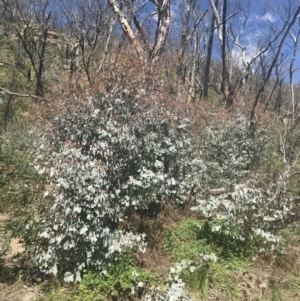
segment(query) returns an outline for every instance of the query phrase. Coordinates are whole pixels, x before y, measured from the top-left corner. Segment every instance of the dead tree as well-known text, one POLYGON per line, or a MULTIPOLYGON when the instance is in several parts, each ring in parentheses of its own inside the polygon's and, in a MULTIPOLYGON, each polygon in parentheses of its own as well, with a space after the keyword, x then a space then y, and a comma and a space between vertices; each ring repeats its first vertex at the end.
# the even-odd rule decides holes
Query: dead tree
MULTIPOLYGON (((171 16, 170 11, 170 0, 150 0, 155 6, 155 12, 157 19, 156 25, 156 29, 153 46, 149 48, 150 42, 149 44, 150 37, 147 38, 143 30, 142 22, 139 21, 138 14, 141 9, 146 5, 147 1, 144 2, 140 5, 133 0, 131 8, 132 6, 131 14, 133 18, 135 26, 142 37, 142 43, 140 42, 129 23, 128 19, 124 12, 121 8, 121 4, 128 7, 128 2, 122 0, 118 3, 117 0, 108 0, 118 20, 121 25, 123 31, 136 53, 139 60, 143 62, 147 62, 151 65, 160 59, 162 52, 163 52, 168 35, 170 27, 171 16)), ((151 13, 146 16, 148 17, 152 14, 151 13)))

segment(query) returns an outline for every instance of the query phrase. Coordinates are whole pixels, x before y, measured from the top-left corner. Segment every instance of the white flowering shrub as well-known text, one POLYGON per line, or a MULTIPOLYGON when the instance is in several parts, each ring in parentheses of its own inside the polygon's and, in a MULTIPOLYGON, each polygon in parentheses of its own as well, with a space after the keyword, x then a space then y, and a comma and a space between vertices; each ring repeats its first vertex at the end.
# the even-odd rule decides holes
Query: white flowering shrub
POLYGON ((100 96, 95 99, 82 100, 73 111, 67 109, 60 113, 44 133, 36 163, 37 172, 48 176, 48 187, 44 197, 49 199, 49 207, 40 215, 39 228, 43 229, 39 235, 41 241, 36 250, 35 260, 43 271, 50 273, 64 272, 65 281, 81 281, 81 270, 87 267, 100 269, 118 252, 123 248, 139 247, 142 251, 145 245, 143 234, 123 231, 118 227, 120 220, 126 221, 132 212, 146 208, 153 202, 173 200, 178 199, 180 184, 184 179, 189 160, 186 158, 190 144, 186 129, 189 122, 171 113, 161 104, 144 109, 134 102, 100 96))
POLYGON ((279 240, 278 231, 292 215, 292 206, 291 201, 278 194, 277 183, 273 183, 270 190, 257 180, 255 171, 266 162, 269 140, 264 130, 258 127, 254 137, 251 135, 247 120, 242 117, 238 117, 236 125, 226 125, 222 123, 216 123, 205 128, 200 148, 201 156, 193 160, 192 169, 188 177, 191 184, 202 183, 196 187, 196 205, 191 209, 199 211, 207 218, 206 227, 203 228, 202 234, 212 240, 218 241, 224 255, 246 255, 258 249, 275 248, 279 247, 279 240))
MULTIPOLYGON (((232 241, 231 245, 245 248, 259 237, 264 242, 271 242, 273 246, 279 242, 276 233, 290 211, 287 205, 284 209, 281 202, 272 202, 272 192, 266 192, 254 181, 250 181, 254 169, 264 162, 268 141, 264 131, 258 129, 255 137, 251 137, 246 120, 240 117, 237 125, 213 124, 205 129, 198 149, 192 140, 188 121, 171 111, 162 103, 149 105, 122 99, 101 96, 83 100, 73 109, 64 108, 42 131, 35 164, 37 172, 45 175, 47 182, 44 198, 48 201, 49 206, 41 212, 38 222, 32 226, 41 229, 38 235, 39 240, 35 252, 35 260, 43 272, 56 274, 63 273, 65 281, 81 281, 82 269, 89 268, 103 270, 116 254, 124 249, 133 248, 145 249, 145 236, 136 229, 124 226, 133 212, 142 212, 154 203, 166 202, 170 200, 182 202, 182 197, 190 192, 196 196, 196 205, 191 209, 201 211, 206 218, 215 221, 209 223, 209 233, 214 233, 218 236, 216 241, 224 242, 224 249, 227 242, 232 241), (212 194, 210 190, 224 188, 218 195, 212 194), (252 182, 249 186, 239 184, 252 182)), ((179 281, 169 286, 181 291, 182 285, 179 281)))

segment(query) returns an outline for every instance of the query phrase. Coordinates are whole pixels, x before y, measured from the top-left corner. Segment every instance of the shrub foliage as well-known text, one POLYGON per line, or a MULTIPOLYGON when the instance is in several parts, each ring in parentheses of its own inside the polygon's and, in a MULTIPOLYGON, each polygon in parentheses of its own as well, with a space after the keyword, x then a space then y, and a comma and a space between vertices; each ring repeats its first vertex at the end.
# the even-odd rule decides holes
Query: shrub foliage
POLYGON ((202 137, 193 138, 189 122, 160 102, 150 104, 113 97, 101 96, 95 98, 88 98, 62 110, 42 131, 35 164, 37 172, 45 175, 47 182, 47 190, 43 196, 48 202, 48 208, 42 211, 35 227, 41 229, 35 252, 35 260, 43 272, 56 274, 63 273, 65 281, 80 281, 83 269, 90 268, 98 270, 105 270, 109 262, 122 250, 136 247, 143 251, 145 247, 145 235, 136 229, 126 229, 122 227, 134 212, 143 212, 154 203, 173 201, 183 202, 183 197, 189 193, 196 197, 196 205, 192 209, 201 211, 206 219, 210 235, 220 241, 234 241, 228 248, 238 245, 242 247, 242 254, 247 249, 273 247, 279 242, 275 235, 291 210, 280 202, 279 195, 273 196, 276 185, 269 192, 263 188, 255 178, 255 169, 265 162, 268 140, 263 130, 257 130, 255 137, 251 135, 246 119, 238 115, 236 125, 226 125, 221 122, 210 125, 203 132, 202 137), (219 194, 212 193, 214 189, 221 189, 219 194))
POLYGON ((191 210, 199 210, 209 221, 209 227, 206 232, 219 237, 220 241, 229 239, 233 242, 233 246, 239 245, 243 246, 241 250, 244 254, 253 252, 253 248, 263 250, 277 247, 279 242, 278 231, 292 215, 292 201, 284 197, 284 193, 280 190, 282 180, 279 176, 278 182, 264 184, 258 180, 259 174, 255 172, 266 163, 268 147, 270 143, 265 131, 258 127, 254 137, 251 133, 247 120, 243 116, 238 116, 236 125, 225 125, 220 122, 205 128, 201 147, 202 159, 201 164, 205 167, 190 175, 193 182, 198 179, 202 184, 196 197, 196 206, 191 210))
POLYGON ((146 208, 150 204, 161 200, 178 199, 181 192, 179 183, 183 181, 187 167, 186 151, 190 146, 186 128, 189 122, 168 111, 162 104, 145 109, 142 105, 116 98, 112 99, 101 96, 95 99, 89 99, 77 105, 76 109, 63 111, 54 120, 43 138, 43 142, 39 147, 39 154, 36 164, 38 172, 47 174, 49 185, 44 197, 49 197, 49 207, 41 217, 39 222, 42 229, 40 246, 36 250, 35 260, 44 271, 55 274, 63 270, 66 281, 80 281, 80 271, 87 266, 99 269, 104 268, 107 261, 123 248, 138 246, 142 250, 144 246, 142 234, 122 231, 118 228, 119 220, 126 220, 132 211, 146 208))

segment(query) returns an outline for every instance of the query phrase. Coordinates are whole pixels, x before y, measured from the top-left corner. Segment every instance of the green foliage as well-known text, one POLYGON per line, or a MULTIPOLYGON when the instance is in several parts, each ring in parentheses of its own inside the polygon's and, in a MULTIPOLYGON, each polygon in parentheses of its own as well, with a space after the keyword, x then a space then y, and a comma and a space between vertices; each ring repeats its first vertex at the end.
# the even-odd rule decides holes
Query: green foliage
POLYGON ((183 260, 179 263, 176 263, 175 266, 172 266, 169 273, 167 287, 163 290, 159 287, 149 290, 143 299, 143 301, 165 301, 176 300, 189 301, 193 301, 188 294, 185 289, 185 284, 181 278, 182 274, 187 270, 192 272, 195 268, 194 262, 187 260, 183 260))
POLYGON ((272 153, 268 155, 264 170, 263 171, 266 175, 265 174, 266 180, 268 180, 273 179, 278 176, 278 175, 283 169, 285 165, 285 163, 283 159, 279 155, 275 153, 272 153))
POLYGON ((68 291, 64 292, 54 291, 50 293, 48 293, 44 298, 43 296, 42 301, 73 301, 74 299, 74 295, 68 291))
POLYGON ((209 262, 205 261, 200 264, 193 270, 188 269, 184 269, 180 275, 180 277, 187 286, 189 292, 196 293, 201 292, 202 298, 205 299, 207 298, 209 292, 209 288, 221 288, 226 290, 226 295, 232 300, 237 300, 237 297, 240 293, 236 280, 235 275, 235 271, 240 270, 245 270, 246 264, 239 260, 231 259, 222 260, 221 258, 215 262, 209 262))
POLYGON ((279 284, 275 282, 272 282, 270 285, 271 292, 271 296, 270 301, 282 301, 284 300, 282 296, 282 292, 281 288, 279 284))
POLYGON ((209 272, 211 276, 209 279, 209 284, 213 287, 225 289, 226 295, 230 297, 231 300, 239 300, 238 296, 241 295, 236 278, 235 271, 244 271, 248 269, 249 265, 246 260, 241 260, 237 258, 232 258, 224 260, 221 259, 216 262, 212 262, 210 265, 210 269, 209 272))
POLYGON ((0 139, 1 142, 0 147, 0 189, 1 193, 0 212, 3 212, 10 208, 12 204, 27 205, 31 196, 33 187, 30 185, 36 181, 36 173, 31 165, 30 154, 30 149, 32 149, 32 136, 28 133, 29 128, 24 125, 20 126, 9 127, 7 131, 1 134, 0 139))
POLYGON ((18 123, 9 126, 6 132, 2 133, 0 137, 1 142, 0 147, 0 212, 6 213, 9 217, 3 226, 7 231, 10 237, 14 237, 19 238, 21 242, 28 247, 32 246, 36 233, 32 232, 33 228, 29 229, 28 225, 33 220, 35 211, 39 203, 40 189, 42 177, 37 174, 32 165, 31 153, 36 139, 30 130, 30 126, 24 122, 22 124, 18 123))
POLYGON ((215 253, 218 258, 230 259, 248 257, 254 254, 257 249, 255 246, 255 240, 249 244, 242 240, 238 239, 240 230, 237 228, 232 229, 235 235, 227 230, 227 225, 224 221, 220 220, 213 221, 205 220, 200 221, 192 219, 188 219, 180 224, 178 228, 174 229, 169 228, 166 232, 167 241, 165 246, 167 251, 171 252, 175 261, 180 261, 186 259, 195 261, 199 261, 199 254, 204 253, 204 254, 215 253))
POLYGON ((201 252, 209 253, 213 252, 211 246, 207 244, 205 240, 198 239, 198 235, 201 228, 201 222, 197 220, 191 219, 187 219, 179 225, 179 227, 175 229, 170 228, 166 230, 166 237, 167 239, 165 247, 167 251, 171 252, 173 258, 177 263, 185 259, 197 261, 201 252))
POLYGON ((26 229, 27 221, 33 218, 34 214, 34 208, 38 192, 38 178, 32 166, 29 153, 32 145, 33 137, 29 132, 29 128, 24 122, 21 126, 17 123, 12 125, 10 124, 5 132, 0 134, 0 212, 5 218, 0 217, 0 280, 7 281, 11 271, 11 267, 7 267, 2 259, 6 255, 9 250, 9 242, 11 237, 19 238, 23 243, 33 239, 32 233, 26 229))
POLYGON ((206 235, 211 235, 214 240, 219 242, 227 256, 231 256, 232 250, 241 255, 248 256, 257 250, 261 250, 278 248, 279 244, 278 232, 293 214, 291 200, 278 195, 276 183, 272 186, 262 185, 255 173, 259 168, 262 172, 267 164, 269 141, 264 130, 258 127, 254 138, 251 134, 247 120, 241 116, 237 116, 237 124, 228 126, 221 123, 215 123, 205 129, 200 147, 202 156, 195 161, 194 172, 190 172, 188 176, 191 182, 197 181, 202 184, 195 187, 196 201, 196 206, 192 207, 192 210, 200 211, 209 221, 215 221, 207 224, 206 235))
POLYGON ((181 270, 179 274, 181 279, 185 282, 191 291, 201 291, 204 297, 207 295, 209 286, 221 287, 223 286, 227 287, 227 295, 232 296, 237 294, 238 290, 235 284, 234 276, 233 272, 237 270, 244 270, 247 266, 247 261, 244 256, 253 254, 253 250, 248 250, 248 246, 246 246, 239 240, 232 240, 232 237, 223 232, 215 232, 211 229, 217 224, 206 220, 200 221, 192 219, 187 219, 176 228, 166 230, 166 250, 168 250, 176 261, 189 260, 194 261, 195 269, 185 268, 181 270), (213 256, 207 254, 216 254, 217 261, 212 260, 213 256))
POLYGON ((234 191, 221 194, 218 197, 212 196, 206 199, 197 199, 198 206, 191 208, 194 210, 200 210, 206 218, 218 220, 219 225, 211 225, 214 233, 220 232, 214 236, 224 237, 228 236, 230 245, 230 239, 235 242, 238 240, 245 250, 249 249, 250 255, 254 246, 262 251, 266 249, 273 249, 279 247, 279 231, 290 216, 292 208, 290 205, 290 200, 279 201, 274 199, 271 191, 258 188, 252 188, 248 183, 248 187, 241 185, 236 185, 234 191))
POLYGON ((236 116, 236 124, 232 125, 227 125, 221 122, 216 122, 205 128, 202 134, 200 146, 201 157, 205 168, 198 170, 198 176, 195 174, 195 179, 200 178, 202 183, 201 190, 205 187, 206 189, 222 187, 231 187, 242 180, 245 180, 255 168, 260 167, 266 160, 266 153, 268 146, 268 139, 264 130, 258 127, 254 138, 252 137, 248 122, 246 118, 242 116, 236 116))
POLYGON ((37 299, 40 301, 74 301, 75 296, 78 285, 62 283, 61 280, 57 279, 51 279, 50 281, 46 281, 41 283, 37 288, 39 292, 40 298, 37 299))
POLYGON ((255 246, 255 239, 252 240, 240 239, 242 232, 241 228, 237 226, 232 228, 227 222, 223 220, 219 220, 213 221, 206 220, 201 222, 200 230, 198 230, 197 237, 200 240, 204 240, 204 244, 212 245, 212 250, 221 258, 236 258, 248 257, 255 254, 257 252, 257 248, 255 246))
MULTIPOLYGON (((45 281, 43 281, 35 288, 38 290, 40 298, 39 296, 38 300, 41 301, 74 301, 75 296, 78 285, 76 284, 67 284, 63 282, 61 278, 50 278, 45 281)), ((31 276, 32 278, 32 273, 31 276)))
POLYGON ((13 50, 17 47, 17 43, 15 39, 3 37, 1 37, 1 46, 5 49, 13 50))
POLYGON ((287 183, 287 187, 286 189, 290 197, 299 198, 300 194, 300 189, 299 185, 300 177, 300 161, 298 160, 296 160, 292 167, 291 173, 292 175, 287 183))
MULTIPOLYGON (((7 241, 3 235, 2 234, 2 230, 0 227, 0 282, 5 281, 7 280, 9 272, 9 269, 6 267, 4 258, 7 253, 9 249, 9 245, 7 241)), ((1 223, 0 226, 1 228, 1 223)))
POLYGON ((79 285, 75 299, 79 301, 100 301, 104 300, 108 297, 115 297, 117 296, 123 300, 137 293, 142 291, 144 286, 158 285, 158 278, 145 269, 138 267, 134 260, 126 253, 120 253, 117 259, 111 263, 105 271, 99 272, 95 272, 89 271, 84 274, 82 281, 79 285))
POLYGON ((200 291, 203 297, 206 298, 208 293, 209 285, 211 283, 212 279, 209 264, 204 263, 196 268, 195 270, 191 272, 191 271, 187 269, 183 270, 183 271, 181 275, 182 280, 187 284, 190 290, 191 291, 196 292, 200 291))

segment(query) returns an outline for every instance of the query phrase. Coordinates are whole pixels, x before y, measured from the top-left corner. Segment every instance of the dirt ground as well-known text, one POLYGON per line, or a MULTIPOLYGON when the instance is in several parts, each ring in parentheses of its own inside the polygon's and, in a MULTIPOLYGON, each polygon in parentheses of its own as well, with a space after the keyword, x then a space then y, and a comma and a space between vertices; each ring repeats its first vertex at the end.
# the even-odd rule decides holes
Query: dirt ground
MULTIPOLYGON (((18 253, 22 253, 24 250, 23 246, 19 243, 18 239, 12 239, 10 243, 10 250, 7 256, 10 257, 18 253)), ((0 214, 0 227, 1 229, 1 224, 4 222, 7 217, 6 215, 0 214)), ((0 238, 0 244, 1 242, 1 236, 0 238)))
MULTIPOLYGON (((27 287, 23 282, 19 281, 11 285, 0 283, 0 301, 36 301, 37 299, 37 294, 34 288, 27 287)), ((22 253, 24 250, 23 246, 19 243, 17 239, 12 239, 10 243, 10 250, 5 259, 8 260, 14 255, 18 253, 22 253)), ((0 227, 3 222, 7 217, 4 215, 0 215, 0 227)), ((1 236, 0 238, 0 245, 1 243, 1 236)))

